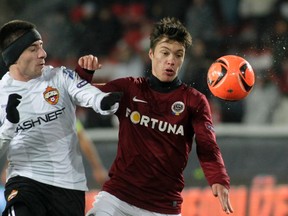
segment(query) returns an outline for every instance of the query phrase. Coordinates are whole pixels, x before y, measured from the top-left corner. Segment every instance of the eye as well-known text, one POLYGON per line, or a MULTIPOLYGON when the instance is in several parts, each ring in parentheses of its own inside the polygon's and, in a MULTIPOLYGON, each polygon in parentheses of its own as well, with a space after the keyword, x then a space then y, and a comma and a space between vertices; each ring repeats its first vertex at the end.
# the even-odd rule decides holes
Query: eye
POLYGON ((33 45, 29 47, 28 50, 32 52, 36 51, 36 46, 33 45))

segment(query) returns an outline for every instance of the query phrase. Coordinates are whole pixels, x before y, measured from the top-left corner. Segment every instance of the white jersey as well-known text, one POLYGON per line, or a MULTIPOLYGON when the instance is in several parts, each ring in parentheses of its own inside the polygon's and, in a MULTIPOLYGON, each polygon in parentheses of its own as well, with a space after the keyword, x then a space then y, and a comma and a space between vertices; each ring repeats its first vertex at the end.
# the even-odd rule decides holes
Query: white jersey
POLYGON ((0 82, 0 144, 6 145, 8 149, 7 156, 9 163, 7 171, 7 180, 12 177, 18 175, 30 178, 43 183, 64 188, 87 191, 86 179, 76 131, 76 120, 75 113, 76 105, 87 107, 91 107, 97 112, 104 114, 112 114, 117 110, 118 104, 115 105, 112 110, 104 111, 100 110, 100 103, 102 99, 108 93, 104 93, 80 78, 74 71, 64 68, 53 68, 50 66, 45 66, 41 77, 31 80, 27 82, 23 82, 12 79, 8 72, 4 76, 0 82), (16 93, 22 96, 21 102, 17 108, 20 114, 20 122, 17 124, 10 123, 6 118, 6 110, 8 94, 16 93))

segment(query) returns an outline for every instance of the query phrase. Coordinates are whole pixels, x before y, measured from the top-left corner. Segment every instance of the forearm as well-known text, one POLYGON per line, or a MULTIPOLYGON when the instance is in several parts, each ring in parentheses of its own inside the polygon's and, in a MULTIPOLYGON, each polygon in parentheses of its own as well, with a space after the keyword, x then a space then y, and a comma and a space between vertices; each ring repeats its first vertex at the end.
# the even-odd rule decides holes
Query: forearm
POLYGON ((210 161, 202 162, 204 161, 200 162, 202 168, 209 185, 211 186, 214 184, 219 184, 223 186, 228 189, 230 188, 230 179, 228 175, 225 167, 224 164, 216 162, 208 162, 210 161))
POLYGON ((198 143, 196 149, 200 164, 202 168, 206 178, 210 186, 211 186, 216 183, 218 183, 224 186, 228 189, 230 186, 230 179, 227 173, 227 172, 222 155, 218 146, 214 141, 208 142, 210 141, 200 142, 198 139, 198 143))
POLYGON ((118 93, 104 93, 99 89, 93 86, 82 79, 72 71, 63 67, 63 84, 67 86, 70 95, 73 101, 78 105, 82 107, 86 107, 93 108, 94 111, 103 115, 110 115, 114 114, 117 110, 119 106, 119 101, 122 96, 118 93), (72 76, 75 78, 71 79, 71 77, 72 76), (66 75, 70 73, 70 76, 66 75))
POLYGON ((93 75, 94 71, 91 71, 83 68, 79 65, 77 65, 75 70, 81 78, 85 80, 90 83, 93 81, 93 75))
POLYGON ((102 163, 97 150, 93 143, 85 132, 86 131, 82 131, 78 133, 78 135, 80 143, 81 150, 85 156, 89 163, 93 170, 94 169, 102 169, 103 167, 102 163))

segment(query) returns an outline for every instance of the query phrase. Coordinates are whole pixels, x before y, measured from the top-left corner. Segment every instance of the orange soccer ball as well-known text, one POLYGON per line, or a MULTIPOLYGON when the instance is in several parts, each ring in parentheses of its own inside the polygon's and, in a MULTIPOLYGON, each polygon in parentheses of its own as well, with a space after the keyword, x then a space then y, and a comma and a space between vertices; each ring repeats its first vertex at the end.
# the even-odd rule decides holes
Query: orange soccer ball
POLYGON ((255 83, 255 75, 253 70, 251 66, 248 61, 243 58, 239 56, 233 55, 227 55, 219 58, 211 65, 208 71, 207 78, 208 87, 213 95, 221 99, 229 101, 237 101, 245 98, 251 91, 255 83))

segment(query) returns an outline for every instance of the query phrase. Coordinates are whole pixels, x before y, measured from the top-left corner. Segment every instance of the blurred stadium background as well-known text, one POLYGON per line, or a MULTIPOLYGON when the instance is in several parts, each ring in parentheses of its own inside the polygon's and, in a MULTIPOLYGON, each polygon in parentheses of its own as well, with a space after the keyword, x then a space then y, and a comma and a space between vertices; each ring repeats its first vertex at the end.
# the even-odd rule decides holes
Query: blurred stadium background
MULTIPOLYGON (((47 63, 55 66, 62 65, 74 68, 78 57, 85 54, 95 54, 104 66, 96 75, 97 81, 104 82, 123 76, 145 76, 150 67, 147 53, 149 48, 149 33, 152 23, 164 16, 176 16, 187 26, 193 37, 193 46, 187 51, 186 60, 180 75, 184 82, 195 87, 206 95, 210 102, 219 143, 231 180, 231 196, 236 216, 288 216, 288 177, 287 173, 288 163, 287 155, 288 149, 288 54, 288 0, 282 0, 117 0, 46 0, 0 0, 0 26, 12 19, 24 19, 35 23, 43 37, 44 45, 48 55, 47 63), (256 74, 256 84, 250 95, 244 100, 237 102, 227 102, 216 99, 210 93, 206 84, 206 73, 211 63, 219 57, 228 54, 240 55, 250 62, 256 74)), ((186 187, 184 193, 183 216, 212 216, 222 215, 218 201, 212 195, 207 185, 193 149, 185 174, 186 187)), ((104 165, 108 169, 113 161, 117 147, 117 121, 112 117, 99 116, 89 109, 77 109, 77 114, 97 147, 104 165)), ((91 205, 91 199, 100 188, 92 178, 87 161, 85 161, 90 191, 87 195, 88 205, 91 205)), ((4 167, 5 158, 0 160, 0 170, 4 167)), ((0 195, 0 208, 5 202, 0 195)), ((5 68, 1 67, 1 74, 5 73, 5 68)))

